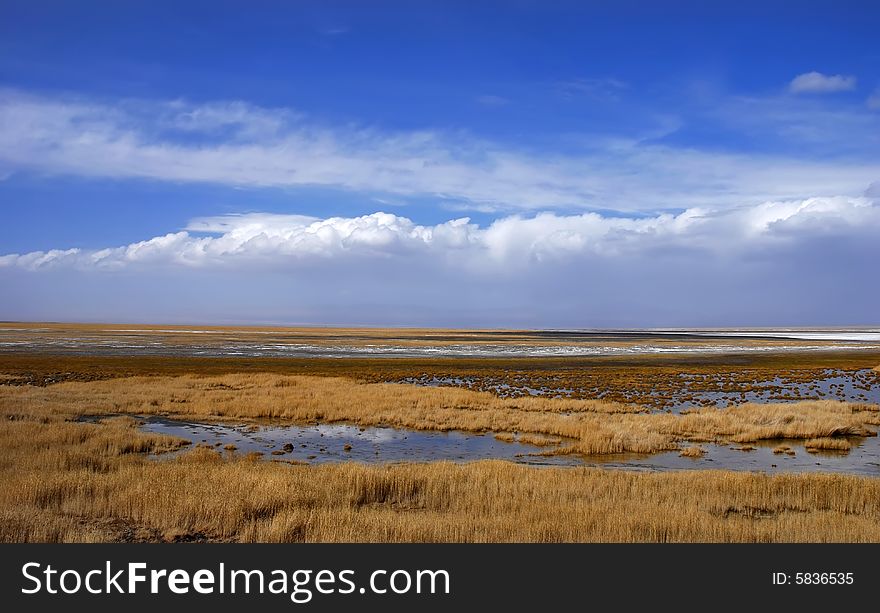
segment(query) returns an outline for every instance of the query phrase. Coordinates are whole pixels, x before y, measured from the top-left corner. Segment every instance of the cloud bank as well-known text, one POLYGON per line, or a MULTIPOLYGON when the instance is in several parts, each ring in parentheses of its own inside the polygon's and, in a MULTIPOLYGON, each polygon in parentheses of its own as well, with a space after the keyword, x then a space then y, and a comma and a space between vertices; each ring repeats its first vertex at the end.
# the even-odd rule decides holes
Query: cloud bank
POLYGON ((730 210, 690 209, 678 215, 620 218, 595 214, 508 216, 482 228, 465 217, 434 225, 420 225, 404 217, 381 212, 357 217, 320 219, 293 215, 252 214, 194 219, 186 229, 131 244, 96 250, 62 249, 0 256, 0 282, 14 289, 0 306, 0 318, 219 323, 310 323, 392 325, 555 327, 740 325, 827 325, 876 324, 880 290, 873 281, 880 256, 880 204, 872 198, 835 197, 773 202, 730 210))
POLYGON ((548 212, 529 217, 508 216, 482 228, 464 217, 435 225, 419 225, 405 217, 382 212, 350 218, 337 217, 324 219, 305 216, 257 213, 193 219, 186 229, 126 245, 97 250, 63 249, 0 256, 0 267, 15 267, 32 271, 51 268, 72 268, 82 270, 113 270, 141 266, 204 268, 216 267, 271 268, 299 267, 336 260, 346 265, 353 259, 428 258, 452 268, 469 271, 484 270, 500 273, 518 266, 549 266, 562 261, 654 258, 659 255, 683 251, 735 258, 802 249, 818 238, 836 237, 842 240, 880 235, 880 205, 871 198, 836 197, 772 202, 730 210, 689 209, 677 215, 665 214, 647 217, 607 217, 594 213, 563 215, 548 212))
POLYGON ((545 327, 877 324, 880 285, 873 282, 880 259, 880 158, 876 157, 878 115, 865 109, 825 108, 826 98, 784 96, 772 99, 733 99, 711 108, 717 123, 758 144, 761 154, 697 149, 663 140, 666 134, 644 138, 580 138, 539 151, 492 142, 467 134, 433 130, 396 132, 361 126, 324 126, 292 110, 262 108, 240 102, 101 101, 0 91, 0 178, 18 173, 112 179, 266 187, 320 186, 349 191, 349 199, 392 202, 396 208, 422 197, 461 211, 460 217, 429 225, 417 223, 420 213, 384 212, 345 217, 255 213, 193 219, 186 226, 134 242, 87 249, 61 244, 54 249, 17 253, 0 248, 0 284, 8 290, 0 304, 0 319, 230 323, 297 323, 545 327), (496 212, 495 221, 481 224, 464 215, 468 209, 496 212))

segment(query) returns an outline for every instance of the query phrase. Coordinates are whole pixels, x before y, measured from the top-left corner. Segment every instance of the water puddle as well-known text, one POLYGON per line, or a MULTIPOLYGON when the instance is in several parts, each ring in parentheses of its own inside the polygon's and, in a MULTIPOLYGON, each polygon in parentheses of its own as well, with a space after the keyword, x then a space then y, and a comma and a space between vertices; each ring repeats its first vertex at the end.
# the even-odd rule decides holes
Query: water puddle
POLYGON ((563 456, 551 457, 537 455, 543 448, 518 442, 506 442, 498 440, 491 434, 407 430, 383 427, 361 427, 350 425, 262 426, 258 427, 241 425, 234 426, 180 421, 157 417, 146 417, 141 428, 144 432, 165 434, 186 439, 197 445, 207 446, 229 453, 244 454, 255 452, 263 453, 266 458, 298 462, 317 463, 352 461, 368 463, 419 462, 443 461, 465 462, 487 459, 501 459, 520 463, 550 465, 580 465, 580 458, 563 456))
MULTIPOLYGON (((808 452, 802 440, 762 441, 745 445, 707 444, 698 445, 706 452, 700 458, 683 457, 676 451, 653 454, 617 454, 601 456, 539 455, 548 449, 514 440, 506 441, 498 440, 490 433, 418 431, 383 427, 362 427, 340 424, 273 426, 223 425, 181 421, 158 417, 144 417, 141 431, 185 438, 194 444, 212 448, 227 454, 262 453, 264 458, 299 463, 320 463, 352 461, 366 463, 424 462, 441 461, 465 462, 489 459, 498 459, 533 465, 576 466, 653 471, 719 469, 740 471, 787 472, 831 472, 873 476, 880 476, 880 437, 848 438, 851 448, 848 452, 808 452)), ((181 451, 162 455, 171 458, 181 451)))

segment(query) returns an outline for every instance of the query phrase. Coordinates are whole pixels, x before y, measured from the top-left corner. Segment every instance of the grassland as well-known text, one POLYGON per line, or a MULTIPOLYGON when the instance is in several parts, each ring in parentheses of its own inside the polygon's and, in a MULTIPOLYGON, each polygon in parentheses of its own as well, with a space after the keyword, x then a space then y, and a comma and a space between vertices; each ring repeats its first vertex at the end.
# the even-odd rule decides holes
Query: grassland
POLYGON ((836 475, 784 475, 740 474, 720 471, 644 474, 586 469, 539 469, 492 461, 461 465, 447 463, 369 466, 355 464, 295 466, 246 458, 225 459, 217 452, 198 447, 175 460, 156 462, 141 452, 173 448, 175 441, 139 433, 130 419, 114 419, 102 424, 70 423, 57 416, 30 413, 0 424, 0 476, 0 542, 146 541, 327 542, 611 541, 660 542, 683 541, 880 541, 880 480, 836 475))
POLYGON ((809 450, 845 452, 851 436, 873 433, 880 421, 877 405, 820 401, 798 404, 742 405, 725 410, 695 409, 679 415, 646 412, 646 404, 619 399, 504 398, 486 391, 388 384, 412 376, 462 375, 586 378, 623 389, 634 382, 659 381, 682 372, 747 379, 757 372, 790 372, 799 377, 822 368, 872 369, 879 356, 862 353, 581 359, 481 360, 209 358, 0 354, 0 541, 269 541, 405 541, 732 541, 880 541, 880 479, 821 474, 773 475, 711 471, 648 474, 583 468, 534 468, 497 461, 373 466, 355 464, 297 465, 198 447, 162 462, 154 455, 187 447, 178 439, 138 432, 136 415, 154 415, 223 422, 321 423, 340 422, 440 430, 457 429, 495 433, 502 440, 520 440, 548 446, 548 453, 593 453, 671 450, 695 456, 706 442, 726 441, 748 450, 752 441, 801 438, 809 450), (106 416, 97 423, 77 421, 80 416, 106 416))
MULTIPOLYGON (((825 351, 758 354, 660 355, 584 357, 570 358, 350 358, 208 357, 136 355, 116 356, 32 353, 26 352, 0 353, 0 369, 6 384, 43 386, 65 381, 87 381, 136 376, 214 375, 256 373, 292 374, 351 378, 361 383, 444 380, 451 386, 515 398, 527 396, 526 388, 567 389, 571 399, 598 399, 619 403, 635 403, 652 409, 665 409, 674 404, 688 402, 700 404, 700 392, 723 392, 732 402, 743 402, 743 395, 754 389, 756 382, 772 380, 778 377, 788 383, 771 389, 770 400, 789 401, 796 399, 791 390, 792 385, 808 384, 832 370, 851 374, 856 388, 865 389, 880 382, 880 371, 871 370, 880 360, 880 353, 868 351, 845 352, 825 351), (687 393, 682 392, 682 374, 689 376, 687 393)), ((816 399, 834 399, 816 391, 816 399)))
POLYGON ((645 453, 676 449, 680 442, 752 442, 771 439, 812 439, 872 435, 880 417, 877 405, 821 401, 785 404, 747 404, 725 409, 692 409, 680 415, 648 413, 636 405, 602 401, 532 398, 502 399, 487 393, 451 388, 422 388, 412 385, 361 383, 347 378, 258 374, 240 374, 219 376, 135 377, 89 382, 67 382, 45 387, 23 386, 0 386, 0 411, 8 415, 26 415, 43 407, 61 407, 75 415, 133 414, 216 420, 266 420, 290 423, 352 423, 364 426, 388 426, 427 430, 459 430, 481 432, 520 432, 557 438, 564 443, 552 453, 602 454, 630 452, 645 453))

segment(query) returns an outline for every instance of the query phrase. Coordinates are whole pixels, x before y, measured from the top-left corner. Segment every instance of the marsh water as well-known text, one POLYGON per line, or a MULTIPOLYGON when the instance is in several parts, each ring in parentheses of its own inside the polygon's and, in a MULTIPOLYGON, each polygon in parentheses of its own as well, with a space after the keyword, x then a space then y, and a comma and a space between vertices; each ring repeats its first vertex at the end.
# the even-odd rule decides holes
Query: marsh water
MULTIPOLYGON (((368 330, 168 328, 0 324, 0 354, 134 356, 347 358, 442 357, 534 357, 631 356, 657 354, 746 354, 750 353, 846 351, 873 357, 880 348, 880 329, 671 330, 383 331, 368 330)), ((527 444, 515 438, 510 442, 499 440, 491 433, 414 431, 382 427, 363 428, 352 425, 249 426, 191 423, 152 417, 144 418, 143 431, 170 434, 229 454, 260 453, 267 458, 291 462, 315 463, 352 461, 372 463, 393 462, 467 461, 498 459, 537 465, 582 465, 647 470, 672 470, 702 468, 775 471, 828 471, 880 475, 880 445, 876 436, 852 441, 853 448, 847 453, 810 454, 797 442, 789 443, 794 454, 773 454, 778 441, 755 445, 756 450, 746 452, 724 445, 705 444, 701 458, 683 458, 676 451, 645 456, 626 455, 606 456, 545 455, 553 448, 527 444)), ((880 374, 872 370, 814 369, 806 376, 802 369, 754 370, 754 377, 735 367, 731 373, 686 372, 674 373, 654 386, 652 379, 640 385, 625 377, 612 398, 605 381, 593 377, 521 376, 503 371, 479 376, 446 376, 429 373, 389 381, 427 386, 452 386, 489 391, 501 397, 528 396, 593 398, 638 403, 651 410, 677 413, 696 406, 724 407, 744 402, 790 402, 819 399, 880 404, 880 374)), ((54 384, 68 372, 50 376, 35 384, 54 384)), ((11 384, 33 384, 24 375, 11 384)))
MULTIPOLYGON (((713 379, 712 375, 681 373, 676 389, 664 391, 669 397, 663 408, 674 414, 686 409, 707 406, 722 408, 747 402, 758 403, 797 402, 807 400, 832 400, 880 404, 880 377, 872 369, 848 370, 826 369, 815 378, 805 381, 778 376, 771 378, 735 384, 721 378, 713 379)), ((545 386, 530 386, 515 382, 486 382, 474 377, 423 376, 400 379, 399 383, 413 384, 428 387, 460 387, 472 389, 488 389, 502 398, 520 396, 573 397, 575 391, 586 391, 588 397, 602 399, 603 393, 599 390, 576 390, 567 387, 545 386)))
POLYGON ((682 388, 679 394, 691 394, 695 400, 676 402, 678 409, 699 406, 697 402, 701 400, 710 402, 715 406, 722 408, 745 402, 761 403, 780 402, 792 402, 821 399, 880 404, 880 380, 871 368, 846 372, 827 368, 821 375, 809 381, 793 381, 779 376, 766 380, 753 382, 748 390, 706 390, 694 392, 688 389, 691 382, 697 375, 681 374, 682 388))
POLYGON ((539 456, 542 448, 517 442, 508 443, 498 440, 491 434, 408 430, 385 427, 361 427, 343 424, 268 426, 224 425, 179 421, 156 417, 145 418, 141 431, 171 435, 186 439, 197 445, 209 446, 221 450, 230 445, 235 447, 234 453, 262 453, 268 458, 298 462, 317 463, 352 461, 371 463, 449 461, 461 462, 488 459, 500 459, 530 464, 565 465, 579 464, 579 459, 565 456, 539 456))
POLYGON ((227 454, 261 453, 265 458, 296 463, 320 463, 352 461, 366 463, 385 463, 446 461, 467 462, 488 459, 499 459, 525 464, 555 466, 579 466, 654 471, 705 469, 776 472, 833 472, 880 476, 880 439, 873 437, 851 439, 852 449, 847 453, 835 452, 810 453, 804 449, 802 441, 767 441, 752 444, 753 451, 741 451, 738 445, 703 444, 706 454, 698 458, 681 457, 677 451, 652 454, 617 454, 604 456, 542 455, 548 448, 526 444, 518 441, 504 442, 487 433, 419 431, 384 427, 361 427, 343 424, 271 426, 225 425, 172 420, 159 417, 145 417, 141 428, 143 432, 166 434, 186 439, 193 444, 212 448, 227 454), (794 453, 773 453, 780 444, 786 444, 794 453))

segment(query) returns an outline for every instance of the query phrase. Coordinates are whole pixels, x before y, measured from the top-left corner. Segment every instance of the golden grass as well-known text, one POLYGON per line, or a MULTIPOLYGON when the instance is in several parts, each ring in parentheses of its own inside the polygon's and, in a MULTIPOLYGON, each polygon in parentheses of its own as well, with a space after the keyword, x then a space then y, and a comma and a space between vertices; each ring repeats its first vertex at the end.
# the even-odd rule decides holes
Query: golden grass
POLYGON ((131 450, 154 451, 170 447, 166 439, 141 435, 129 419, 96 424, 63 422, 57 417, 32 416, 0 423, 0 443, 5 451, 0 460, 0 542, 167 541, 194 540, 256 542, 346 541, 403 542, 533 541, 538 542, 610 541, 623 542, 722 541, 880 541, 880 480, 836 475, 768 475, 714 471, 647 474, 589 469, 532 468, 496 461, 459 465, 449 463, 370 466, 355 464, 300 466, 242 458, 199 447, 171 461, 155 461, 131 450))
POLYGON ((537 434, 539 435, 523 433, 518 436, 518 440, 520 443, 537 446, 552 446, 561 444, 563 441, 557 437, 548 436, 537 434))
POLYGON ((302 466, 286 460, 267 461, 199 446, 175 459, 156 461, 147 455, 179 448, 181 440, 140 433, 132 416, 107 417, 96 423, 70 421, 80 414, 144 413, 217 420, 335 420, 434 427, 496 428, 528 437, 524 424, 534 425, 536 438, 571 435, 577 448, 600 444, 590 433, 595 429, 637 448, 644 433, 675 445, 676 437, 742 436, 794 431, 845 433, 876 422, 876 410, 832 402, 722 411, 717 419, 696 411, 682 416, 619 412, 615 406, 559 400, 503 401, 488 394, 390 385, 363 385, 349 380, 275 375, 241 375, 217 377, 132 378, 88 383, 63 383, 43 388, 0 386, 0 542, 25 542, 206 540, 251 542, 338 541, 410 542, 415 541, 659 541, 880 541, 880 480, 837 475, 768 475, 714 471, 649 474, 579 468, 535 468, 494 461, 460 465, 446 463, 373 466, 354 464, 302 466), (815 411, 814 419, 799 421, 797 411, 815 411))
POLYGON ((561 444, 563 440, 556 437, 545 436, 525 433, 517 434, 506 432, 494 434, 494 438, 503 442, 519 442, 525 444, 537 446, 552 446, 561 444))
POLYGON ((362 382, 440 381, 476 391, 487 391, 500 396, 529 396, 526 387, 578 399, 596 399, 624 403, 635 403, 654 408, 666 408, 688 402, 698 405, 711 404, 711 394, 723 393, 734 402, 745 402, 745 395, 758 389, 769 395, 766 400, 796 400, 811 397, 841 399, 842 389, 827 393, 811 384, 831 370, 851 379, 854 400, 880 383, 880 374, 872 370, 880 352, 870 350, 776 353, 741 355, 714 354, 670 354, 557 358, 316 358, 234 357, 212 358, 185 356, 186 345, 178 356, 148 356, 52 355, 36 352, 0 353, 0 373, 6 373, 9 384, 51 385, 63 381, 84 381, 140 375, 165 376, 198 373, 204 375, 255 373, 295 374, 319 376, 343 376, 362 382), (767 385, 779 376, 780 385, 767 385), (686 376, 688 387, 682 387, 686 376))
POLYGON ((747 404, 721 410, 704 408, 686 411, 679 415, 646 413, 632 405, 599 401, 532 398, 501 399, 487 393, 451 388, 430 388, 393 384, 365 384, 343 378, 250 374, 218 376, 140 377, 88 382, 68 382, 45 387, 0 386, 0 411, 6 414, 27 414, 46 406, 61 407, 72 415, 140 414, 223 421, 269 420, 301 423, 348 422, 364 426, 388 426, 426 430, 458 430, 482 432, 518 432, 539 442, 549 437, 566 440, 554 453, 604 454, 625 452, 646 453, 677 449, 680 442, 751 442, 770 439, 805 439, 873 435, 880 420, 878 405, 815 401, 787 404, 747 404))
POLYGON ((816 451, 836 451, 847 452, 853 447, 847 439, 822 437, 822 438, 809 439, 804 444, 807 451, 815 452, 816 451))
POLYGON ((3 415, 4 420, 0 425, 0 438, 4 439, 3 465, 14 469, 9 448, 13 435, 29 447, 50 452, 57 447, 65 447, 65 453, 48 453, 42 457, 47 471, 84 469, 100 472, 109 470, 108 457, 112 458, 146 452, 162 452, 177 449, 190 443, 177 438, 155 434, 132 437, 130 432, 136 420, 127 417, 107 419, 95 424, 72 423, 49 418, 16 420, 15 416, 3 415))

